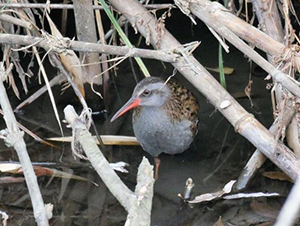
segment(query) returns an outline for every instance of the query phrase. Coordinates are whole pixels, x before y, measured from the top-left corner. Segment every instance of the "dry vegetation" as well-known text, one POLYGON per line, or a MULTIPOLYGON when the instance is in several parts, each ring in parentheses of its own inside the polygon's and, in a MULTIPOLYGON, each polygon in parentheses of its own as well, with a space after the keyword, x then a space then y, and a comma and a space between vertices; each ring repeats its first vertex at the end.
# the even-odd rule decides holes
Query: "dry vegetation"
MULTIPOLYGON (((204 202, 246 189, 257 172, 267 158, 286 174, 271 175, 276 179, 280 178, 296 182, 290 197, 278 217, 276 225, 292 225, 297 216, 300 203, 299 195, 300 149, 300 89, 298 80, 300 68, 299 3, 295 1, 297 11, 290 0, 274 1, 251 0, 252 2, 225 1, 224 5, 206 0, 178 0, 165 4, 151 4, 146 1, 128 0, 107 0, 108 7, 105 13, 103 9, 103 1, 80 0, 70 4, 61 0, 57 5, 51 2, 34 4, 30 1, 2 1, 0 18, 2 51, 0 93, 0 101, 7 129, 1 131, 1 136, 7 145, 15 148, 20 162, 13 170, 1 165, 1 172, 17 173, 22 168, 31 200, 35 219, 38 225, 47 225, 52 215, 51 208, 44 208, 44 201, 35 175, 53 175, 53 171, 47 168, 32 167, 24 139, 24 132, 45 145, 58 148, 41 137, 32 133, 17 122, 13 112, 19 112, 26 106, 30 105, 40 96, 48 92, 56 120, 50 123, 59 125, 61 136, 66 128, 61 122, 62 109, 57 108, 53 87, 59 84, 63 90, 72 89, 78 97, 76 101, 82 105, 82 112, 79 117, 71 106, 65 107, 64 116, 73 131, 72 146, 73 155, 78 158, 88 159, 107 187, 128 213, 125 225, 150 225, 154 182, 152 168, 147 160, 143 159, 138 171, 136 188, 134 192, 127 187, 111 167, 96 145, 88 130, 93 124, 89 102, 100 102, 108 112, 111 104, 110 84, 117 71, 117 66, 129 58, 135 59, 144 75, 149 77, 149 73, 143 62, 145 58, 158 60, 172 64, 208 101, 226 117, 235 130, 251 142, 257 149, 249 160, 236 182, 231 182, 221 190, 204 196, 197 196, 193 202, 204 202), (193 24, 204 22, 226 52, 230 43, 269 74, 265 80, 270 80, 274 121, 273 125, 267 129, 238 103, 191 53, 199 46, 198 42, 185 45, 177 41, 167 29, 165 22, 175 9, 188 16, 193 24), (143 42, 154 47, 153 50, 133 47, 122 31, 116 31, 116 25, 110 26, 115 23, 122 27, 132 26, 135 32, 144 37, 143 42), (31 91, 28 85, 32 79, 38 80, 41 88, 35 92, 31 91), (49 63, 59 71, 58 76, 49 75, 48 71, 49 63), (69 39, 67 35, 71 27, 76 29, 77 37, 69 39), (13 110, 10 104, 12 97, 20 100, 13 110), (108 22, 108 11, 119 20, 108 22), (266 59, 256 52, 256 48, 266 53, 266 59), (74 13, 75 22, 68 19, 68 15, 74 13), (7 90, 13 90, 14 97, 6 95, 7 90), (24 94, 30 93, 30 97, 24 99, 24 94), (33 70, 34 65, 39 70, 33 70), (56 9, 56 14, 51 13, 56 9)), ((136 140, 131 137, 112 141, 107 137, 97 136, 103 151, 103 144, 125 145, 137 145, 136 140)), ((187 202, 194 184, 188 179, 186 193, 180 196, 187 202)), ((252 81, 250 76, 248 86, 245 87, 245 94, 251 100, 251 91, 252 81)), ((5 183, 16 183, 11 176, 5 183)), ((214 225, 223 225, 222 217, 214 225)), ((9 225, 4 218, 3 225, 9 225)), ((60 177, 73 177, 62 174, 60 177)), ((1 212, 3 219, 6 212, 1 212)))

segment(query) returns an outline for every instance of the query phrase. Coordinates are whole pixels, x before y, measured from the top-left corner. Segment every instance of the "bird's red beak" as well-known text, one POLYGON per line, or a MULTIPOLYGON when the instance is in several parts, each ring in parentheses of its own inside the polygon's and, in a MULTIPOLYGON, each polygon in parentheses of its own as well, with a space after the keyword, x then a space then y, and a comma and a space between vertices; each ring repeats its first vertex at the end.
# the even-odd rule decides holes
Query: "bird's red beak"
POLYGON ((119 110, 112 118, 111 121, 112 122, 119 117, 131 109, 136 107, 140 105, 141 100, 137 98, 131 97, 125 105, 120 109, 119 110))

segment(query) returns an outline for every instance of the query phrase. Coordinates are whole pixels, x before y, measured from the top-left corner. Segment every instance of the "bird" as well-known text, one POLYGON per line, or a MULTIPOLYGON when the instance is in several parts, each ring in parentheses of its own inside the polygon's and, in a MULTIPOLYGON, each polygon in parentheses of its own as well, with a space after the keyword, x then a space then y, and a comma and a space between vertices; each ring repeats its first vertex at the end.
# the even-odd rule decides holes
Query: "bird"
POLYGON ((135 87, 131 97, 115 114, 111 119, 112 122, 130 110, 134 109, 132 117, 133 132, 141 146, 144 150, 154 157, 155 167, 155 179, 157 179, 160 164, 160 160, 158 156, 162 153, 170 154, 172 155, 181 153, 188 149, 198 131, 199 125, 199 105, 195 96, 188 90, 174 81, 165 81, 158 77, 147 77, 140 81, 135 87))

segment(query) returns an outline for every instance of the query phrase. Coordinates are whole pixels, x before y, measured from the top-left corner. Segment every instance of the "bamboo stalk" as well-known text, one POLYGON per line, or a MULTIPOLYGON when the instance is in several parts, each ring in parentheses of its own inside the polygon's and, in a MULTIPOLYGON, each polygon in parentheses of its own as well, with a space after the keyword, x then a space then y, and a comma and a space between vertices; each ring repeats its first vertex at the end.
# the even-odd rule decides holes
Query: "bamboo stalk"
MULTIPOLYGON (((193 56, 185 54, 181 61, 172 64, 188 80, 222 113, 240 134, 246 138, 280 168, 290 176, 294 181, 299 177, 300 169, 298 159, 291 150, 279 141, 264 127, 233 98, 193 56)), ((172 49, 176 48, 179 52, 184 52, 184 48, 180 44, 165 28, 163 34, 163 35, 157 33, 156 27, 157 21, 139 2, 132 0, 127 0, 126 3, 121 0, 110 0, 110 3, 128 19, 131 24, 135 24, 140 33, 147 38, 150 32, 150 43, 155 46, 159 41, 162 50, 167 49, 172 49), (136 21, 147 21, 147 23, 139 23, 136 21)), ((209 13, 205 12, 205 16, 209 13)))

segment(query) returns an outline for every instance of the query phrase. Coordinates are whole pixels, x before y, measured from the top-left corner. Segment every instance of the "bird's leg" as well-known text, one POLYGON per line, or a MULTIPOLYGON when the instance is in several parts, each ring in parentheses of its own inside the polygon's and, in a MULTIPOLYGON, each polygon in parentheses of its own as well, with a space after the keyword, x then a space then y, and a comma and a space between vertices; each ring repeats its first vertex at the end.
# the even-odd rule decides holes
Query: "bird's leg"
POLYGON ((154 157, 155 165, 155 175, 154 179, 157 180, 158 179, 158 175, 160 163, 161 162, 159 158, 158 157, 154 157))

